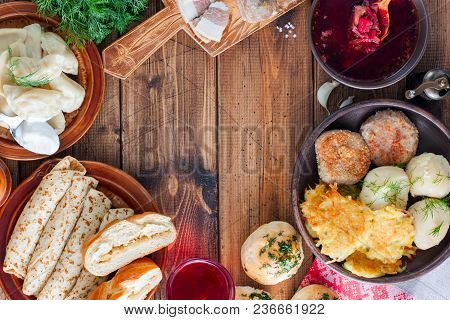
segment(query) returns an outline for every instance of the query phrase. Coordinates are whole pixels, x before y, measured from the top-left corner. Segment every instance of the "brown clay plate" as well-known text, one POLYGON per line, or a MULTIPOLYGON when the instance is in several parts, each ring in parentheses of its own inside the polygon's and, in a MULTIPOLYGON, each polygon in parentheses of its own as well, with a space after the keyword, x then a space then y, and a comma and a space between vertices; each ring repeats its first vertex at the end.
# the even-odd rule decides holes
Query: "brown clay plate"
MULTIPOLYGON (((405 102, 394 100, 381 99, 362 102, 339 110, 328 117, 311 133, 302 146, 297 158, 292 181, 292 191, 291 196, 296 222, 304 241, 318 259, 327 262, 331 260, 328 256, 322 254, 305 227, 298 203, 304 202, 304 192, 309 187, 313 187, 319 182, 319 178, 314 145, 317 138, 325 131, 336 129, 345 129, 358 132, 361 125, 368 117, 381 110, 390 109, 402 111, 416 126, 419 132, 419 142, 417 154, 430 152, 441 155, 450 161, 450 133, 447 127, 438 119, 423 109, 405 102)), ((360 277, 346 270, 338 263, 332 263, 328 265, 340 274, 359 281, 382 284, 387 283, 396 283, 410 280, 421 276, 435 268, 450 256, 450 230, 444 239, 439 245, 426 250, 418 250, 416 256, 411 260, 406 260, 407 266, 405 271, 396 275, 387 275, 382 277, 371 279, 360 277)))
MULTIPOLYGON (((91 176, 99 181, 98 190, 104 192, 111 200, 114 208, 130 207, 137 213, 149 211, 159 212, 151 196, 145 188, 137 181, 132 177, 123 171, 114 167, 99 162, 81 161, 87 170, 87 175, 91 176)), ((7 244, 14 229, 16 223, 24 207, 43 178, 56 164, 60 160, 56 159, 52 159, 45 162, 29 177, 16 188, 4 206, 0 209, 0 261, 2 266, 5 257, 7 244)), ((0 268, 0 289, 3 289, 8 298, 13 299, 29 300, 35 298, 24 295, 21 290, 23 281, 12 275, 3 272, 2 268, 0 268)), ((151 257, 164 273, 167 262, 167 247, 152 254, 151 257)), ((152 297, 157 288, 156 288, 149 294, 148 298, 152 297)))
MULTIPOLYGON (((79 109, 69 114, 65 114, 66 122, 66 129, 60 136, 60 147, 59 152, 68 148, 78 141, 89 129, 95 120, 100 109, 103 98, 104 88, 104 74, 102 62, 98 51, 96 47, 93 43, 86 43, 85 48, 79 48, 75 46, 70 47, 77 57, 79 64, 79 75, 73 78, 85 88, 86 94, 83 104, 79 109)), ((58 21, 54 19, 41 17, 37 12, 36 5, 30 2, 20 1, 18 2, 5 3, 0 5, 0 28, 7 28, 22 27, 34 23, 39 23, 48 31, 53 31, 57 33, 58 21)), ((4 128, 0 127, 0 156, 8 159, 19 160, 33 160, 47 157, 46 156, 33 153, 19 146, 12 138, 8 130, 4 128)))
POLYGON ((6 202, 11 192, 12 184, 12 180, 11 175, 9 169, 5 163, 0 158, 0 207, 6 202))

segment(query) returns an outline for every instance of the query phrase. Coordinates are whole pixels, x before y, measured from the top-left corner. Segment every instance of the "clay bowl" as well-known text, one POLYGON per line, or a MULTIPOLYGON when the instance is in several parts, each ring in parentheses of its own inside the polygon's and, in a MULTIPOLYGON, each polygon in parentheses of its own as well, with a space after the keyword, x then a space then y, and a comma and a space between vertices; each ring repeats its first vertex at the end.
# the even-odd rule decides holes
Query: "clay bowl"
MULTIPOLYGON (((86 94, 83 104, 79 109, 69 114, 65 114, 66 122, 66 129, 60 136, 60 147, 59 152, 68 148, 74 144, 87 132, 94 122, 100 109, 103 98, 104 88, 104 74, 102 62, 98 51, 96 47, 93 43, 87 43, 84 48, 70 47, 77 57, 79 64, 79 75, 73 78, 85 88, 86 94)), ((39 23, 48 31, 53 31, 59 33, 56 29, 58 22, 56 19, 44 18, 37 13, 35 3, 20 1, 18 2, 5 3, 0 5, 0 28, 5 28, 22 27, 32 23, 39 23)), ((33 153, 19 146, 12 138, 8 130, 0 127, 0 156, 8 159, 19 160, 34 160, 48 157, 46 156, 33 153)))
MULTIPOLYGON (((314 144, 316 140, 323 132, 334 129, 345 129, 358 132, 361 125, 368 117, 381 110, 390 109, 403 111, 419 130, 419 143, 417 154, 428 152, 442 155, 450 161, 450 133, 447 127, 438 119, 429 113, 418 107, 401 101, 391 100, 370 100, 341 109, 327 118, 311 133, 302 146, 297 158, 292 181, 291 198, 297 225, 305 242, 317 258, 324 262, 332 260, 327 256, 322 254, 305 227, 303 218, 298 205, 304 201, 304 192, 309 187, 314 187, 319 181, 314 144)), ((372 279, 362 278, 346 270, 338 263, 329 264, 329 267, 343 275, 356 280, 380 284, 404 282, 422 276, 438 266, 450 256, 450 237, 449 233, 439 245, 427 250, 418 250, 416 256, 410 261, 406 260, 407 266, 405 271, 396 275, 389 275, 372 279)))
POLYGON ((6 164, 0 158, 0 207, 6 202, 11 192, 12 184, 12 180, 10 172, 6 164))
MULTIPOLYGON (((80 161, 87 168, 87 175, 91 176, 99 181, 98 190, 104 192, 112 202, 114 208, 121 208, 128 207, 133 209, 136 213, 140 213, 148 211, 159 212, 151 196, 145 188, 131 176, 119 169, 102 163, 89 161, 80 161)), ((54 166, 60 160, 54 159, 45 162, 29 177, 16 188, 4 206, 0 209, 0 261, 4 261, 6 251, 6 247, 19 217, 23 209, 42 179, 54 166)), ((5 273, 0 268, 0 289, 3 289, 9 299, 30 300, 35 298, 23 294, 21 290, 22 286, 22 280, 10 274, 5 273)), ((161 269, 163 274, 167 264, 167 248, 165 248, 149 255, 161 269)), ((148 298, 152 297, 157 289, 157 287, 149 294, 148 298)))

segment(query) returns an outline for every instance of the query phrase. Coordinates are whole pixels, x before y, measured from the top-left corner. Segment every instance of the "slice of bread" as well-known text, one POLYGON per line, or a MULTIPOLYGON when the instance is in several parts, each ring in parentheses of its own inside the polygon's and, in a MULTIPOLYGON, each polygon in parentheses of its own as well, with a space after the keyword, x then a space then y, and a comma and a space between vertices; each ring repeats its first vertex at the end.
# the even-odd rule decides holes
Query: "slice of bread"
POLYGON ((176 229, 169 217, 155 213, 150 212, 132 216, 122 221, 114 221, 108 225, 101 231, 87 240, 83 246, 82 251, 84 267, 92 274, 98 276, 105 276, 117 270, 135 260, 159 250, 174 242, 176 238, 176 229))

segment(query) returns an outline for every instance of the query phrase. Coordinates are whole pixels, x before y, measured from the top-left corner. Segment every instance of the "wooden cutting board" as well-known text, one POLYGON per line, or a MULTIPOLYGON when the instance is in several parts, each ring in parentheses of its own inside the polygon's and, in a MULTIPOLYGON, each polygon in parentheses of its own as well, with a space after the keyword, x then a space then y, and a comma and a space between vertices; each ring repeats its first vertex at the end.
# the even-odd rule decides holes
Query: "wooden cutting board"
POLYGON ((265 26, 304 1, 305 0, 294 0, 285 8, 280 11, 269 19, 260 22, 251 24, 243 20, 237 5, 237 0, 221 0, 228 5, 230 12, 230 21, 223 35, 221 42, 217 43, 215 42, 205 43, 196 36, 182 18, 177 6, 175 0, 163 0, 166 7, 103 50, 103 57, 105 72, 124 80, 155 52, 171 38, 182 29, 186 32, 207 52, 212 56, 216 56, 265 26))

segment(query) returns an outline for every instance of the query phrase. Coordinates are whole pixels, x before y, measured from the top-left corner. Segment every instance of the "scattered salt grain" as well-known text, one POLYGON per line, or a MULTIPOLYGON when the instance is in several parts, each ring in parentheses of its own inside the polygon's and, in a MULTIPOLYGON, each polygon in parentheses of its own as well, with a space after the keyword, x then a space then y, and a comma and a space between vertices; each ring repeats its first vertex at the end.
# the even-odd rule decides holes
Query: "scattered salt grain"
POLYGON ((294 38, 298 37, 296 36, 298 35, 292 33, 294 32, 292 30, 295 29, 295 27, 290 21, 283 26, 275 26, 276 31, 279 33, 283 33, 284 37, 286 39, 290 37, 290 35, 294 38), (293 29, 291 30, 289 29, 293 29))

